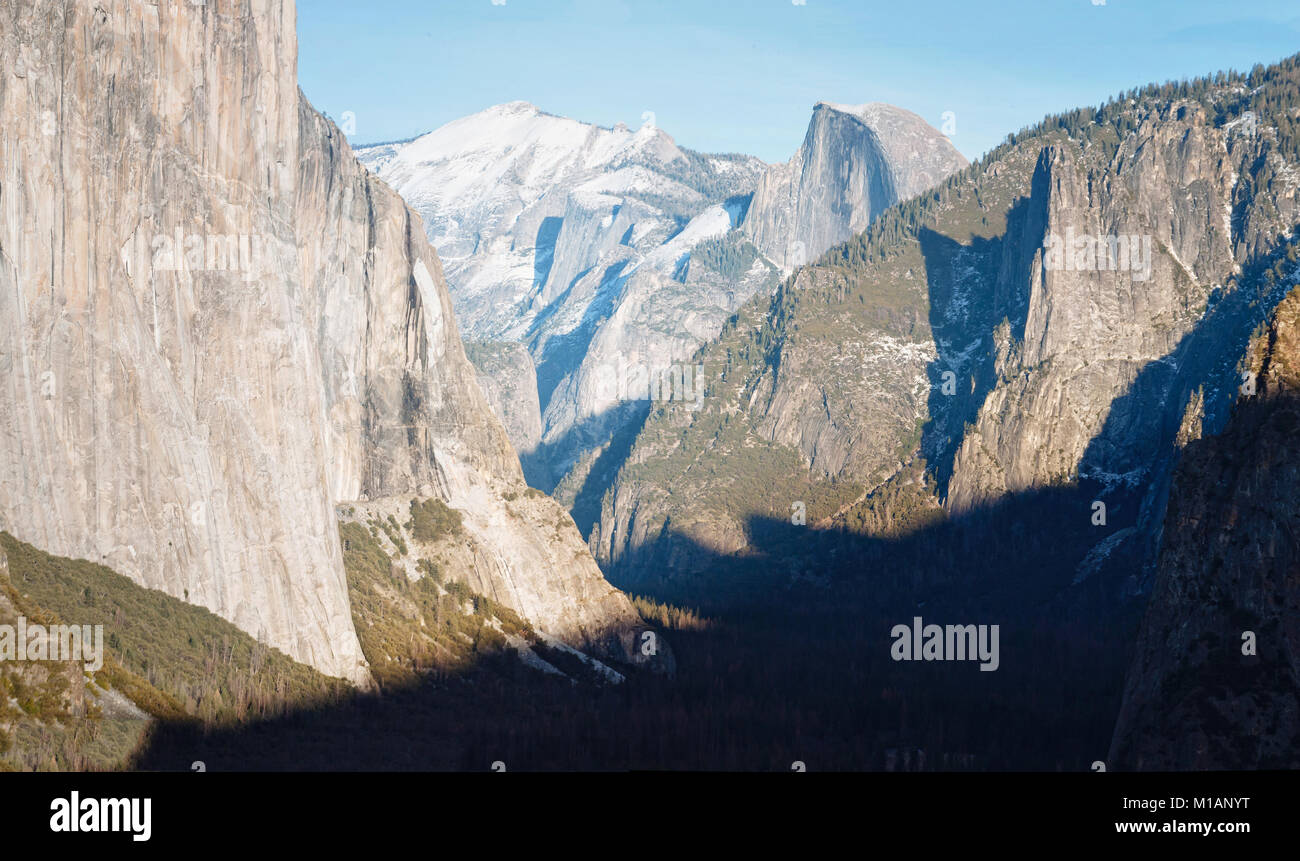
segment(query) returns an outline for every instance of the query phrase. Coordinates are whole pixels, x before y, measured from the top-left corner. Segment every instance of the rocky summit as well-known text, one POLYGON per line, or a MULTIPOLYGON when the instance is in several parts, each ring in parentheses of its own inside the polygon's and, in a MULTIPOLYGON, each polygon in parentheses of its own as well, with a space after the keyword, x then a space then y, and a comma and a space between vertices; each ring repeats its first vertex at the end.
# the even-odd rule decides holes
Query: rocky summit
POLYGON ((820 257, 825 251, 865 229, 883 210, 932 188, 968 164, 947 138, 917 115, 889 104, 840 105, 822 102, 816 105, 802 146, 789 162, 768 167, 760 179, 743 229, 759 249, 787 272, 820 257))

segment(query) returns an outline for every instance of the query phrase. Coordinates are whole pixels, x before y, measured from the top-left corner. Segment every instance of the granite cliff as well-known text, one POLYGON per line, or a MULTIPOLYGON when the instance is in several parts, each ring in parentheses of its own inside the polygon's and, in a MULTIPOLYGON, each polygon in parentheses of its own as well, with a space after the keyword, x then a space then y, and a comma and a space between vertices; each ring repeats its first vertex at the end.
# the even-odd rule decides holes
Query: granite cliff
POLYGON ((915 114, 889 104, 874 103, 852 106, 822 102, 816 105, 802 146, 789 162, 770 166, 760 179, 743 229, 757 247, 786 272, 820 257, 825 251, 862 231, 885 209, 935 186, 968 164, 947 138, 915 114))
POLYGON ((532 596, 518 611, 578 644, 591 633, 637 622, 629 601, 606 584, 590 558, 556 560, 553 531, 507 515, 505 497, 524 488, 519 462, 465 358, 440 263, 417 216, 356 161, 339 130, 313 110, 296 86, 295 5, 289 0, 233 0, 197 5, 118 0, 94 5, 9 2, 0 11, 0 329, 0 527, 51 553, 101 562, 139 583, 210 609, 298 660, 361 684, 369 679, 350 612, 335 507, 340 501, 422 494, 466 510, 503 603, 526 592, 532 596), (535 580, 605 597, 569 606, 573 595, 529 587, 535 580))

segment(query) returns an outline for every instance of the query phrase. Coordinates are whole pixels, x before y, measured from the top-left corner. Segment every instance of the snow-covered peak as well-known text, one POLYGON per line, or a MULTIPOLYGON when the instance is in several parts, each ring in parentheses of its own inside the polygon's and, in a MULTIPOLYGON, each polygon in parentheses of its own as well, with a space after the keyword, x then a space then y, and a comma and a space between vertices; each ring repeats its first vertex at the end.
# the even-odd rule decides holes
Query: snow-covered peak
MULTIPOLYGON (((396 188, 426 219, 433 242, 459 247, 486 229, 493 233, 509 230, 515 216, 557 189, 577 186, 632 167, 641 168, 636 184, 645 192, 657 183, 647 180, 647 174, 687 159, 669 136, 649 122, 634 131, 624 125, 607 128, 551 114, 526 101, 512 101, 460 118, 404 144, 357 148, 358 156, 364 164, 396 188)), ((614 185, 627 180, 610 179, 614 185)))
POLYGON ((643 267, 667 286, 687 271, 680 264, 698 242, 721 235, 737 225, 743 203, 727 200, 751 194, 765 166, 759 159, 726 154, 705 154, 679 148, 650 114, 637 129, 621 123, 609 128, 551 114, 524 100, 492 106, 409 141, 357 148, 357 155, 367 167, 395 188, 421 216, 427 234, 439 252, 452 293, 459 328, 469 337, 485 340, 532 340, 536 349, 585 320, 601 319, 610 309, 587 313, 592 302, 610 302, 607 286, 643 267))
MULTIPOLYGON (((566 169, 595 170, 635 158, 635 154, 648 152, 668 162, 682 155, 668 135, 649 123, 634 131, 622 124, 607 128, 547 113, 527 101, 515 101, 491 107, 480 112, 451 122, 394 149, 389 170, 457 161, 460 172, 471 165, 465 162, 476 154, 517 162, 527 161, 530 174, 536 176, 566 169)), ((363 162, 367 148, 361 148, 363 162)))
POLYGON ((520 113, 537 114, 541 111, 533 104, 524 100, 517 100, 493 106, 481 113, 520 113))
MULTIPOLYGON (((658 367, 693 354, 752 293, 775 285, 775 269, 757 258, 742 271, 725 276, 715 268, 687 265, 701 243, 725 237, 738 225, 766 165, 757 158, 732 154, 706 154, 680 148, 648 113, 637 128, 620 122, 608 128, 548 113, 527 101, 498 104, 409 141, 356 148, 360 161, 394 187, 419 214, 439 254, 452 296, 458 330, 469 340, 522 342, 536 367, 537 421, 553 441, 574 433, 572 442, 528 455, 534 465, 561 470, 621 423, 635 420, 637 410, 597 410, 596 373, 638 354, 658 367)), ((709 261, 740 244, 711 246, 709 261)))

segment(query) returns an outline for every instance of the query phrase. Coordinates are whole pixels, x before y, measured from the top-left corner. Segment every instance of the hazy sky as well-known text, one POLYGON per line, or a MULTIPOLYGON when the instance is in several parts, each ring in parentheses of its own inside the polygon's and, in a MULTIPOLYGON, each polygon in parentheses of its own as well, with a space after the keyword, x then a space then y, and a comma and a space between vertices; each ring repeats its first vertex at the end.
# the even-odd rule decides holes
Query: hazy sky
POLYGON ((621 121, 636 129, 647 111, 679 144, 702 151, 746 152, 770 161, 786 160, 801 142, 816 101, 852 103, 884 101, 908 108, 940 128, 948 111, 955 117, 954 143, 967 157, 977 157, 1012 132, 1050 113, 1098 102, 1130 86, 1273 61, 1300 51, 1300 2, 1287 0, 885 0, 421 0, 298 0, 300 84, 315 106, 338 120, 351 111, 354 143, 406 138, 501 102, 527 100, 551 112, 607 126, 621 121))

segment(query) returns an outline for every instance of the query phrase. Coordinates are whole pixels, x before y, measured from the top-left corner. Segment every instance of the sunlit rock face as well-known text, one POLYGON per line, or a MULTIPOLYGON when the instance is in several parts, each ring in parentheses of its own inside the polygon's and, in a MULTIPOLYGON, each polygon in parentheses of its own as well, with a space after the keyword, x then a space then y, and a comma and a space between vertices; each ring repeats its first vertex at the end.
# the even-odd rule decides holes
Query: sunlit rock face
POLYGON ((940 132, 913 113, 887 104, 841 105, 822 102, 816 105, 802 146, 789 162, 771 166, 760 180, 744 228, 762 252, 786 270, 812 261, 833 246, 866 228, 875 217, 890 206, 929 189, 966 166, 967 161, 940 132))
MULTIPOLYGON (((120 0, 94 5, 11 2, 0 11, 0 526, 49 552, 100 561, 144 585, 205 606, 302 662, 362 684, 369 676, 352 623, 335 515, 335 502, 426 491, 473 512, 487 543, 523 548, 502 558, 501 576, 519 582, 563 576, 608 596, 556 609, 546 611, 576 631, 628 624, 637 618, 627 599, 607 586, 590 558, 559 561, 551 546, 568 526, 507 518, 502 495, 524 488, 519 463, 465 359, 438 257, 402 199, 360 166, 338 130, 309 106, 296 85, 295 5, 287 0, 224 0, 199 5, 120 0)), ((520 612, 547 605, 536 596, 520 612)))

